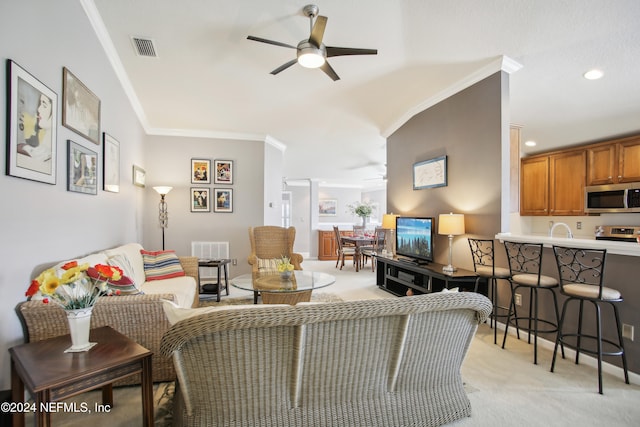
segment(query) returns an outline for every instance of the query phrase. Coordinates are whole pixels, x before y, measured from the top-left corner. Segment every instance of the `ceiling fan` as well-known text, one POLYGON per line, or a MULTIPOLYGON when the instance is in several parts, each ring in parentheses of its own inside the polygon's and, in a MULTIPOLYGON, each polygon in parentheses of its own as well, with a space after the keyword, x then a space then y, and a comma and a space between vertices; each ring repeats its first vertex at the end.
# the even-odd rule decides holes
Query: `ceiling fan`
POLYGON ((306 68, 319 68, 329 76, 334 81, 341 79, 326 60, 330 57, 352 55, 377 55, 377 49, 368 49, 337 47, 327 46, 322 42, 325 29, 328 18, 324 16, 318 16, 319 9, 317 5, 310 4, 303 7, 303 13, 310 19, 310 37, 299 42, 297 46, 253 36, 248 36, 247 39, 260 42, 293 49, 297 49, 297 57, 275 69, 271 72, 272 76, 277 74, 297 63, 306 68))

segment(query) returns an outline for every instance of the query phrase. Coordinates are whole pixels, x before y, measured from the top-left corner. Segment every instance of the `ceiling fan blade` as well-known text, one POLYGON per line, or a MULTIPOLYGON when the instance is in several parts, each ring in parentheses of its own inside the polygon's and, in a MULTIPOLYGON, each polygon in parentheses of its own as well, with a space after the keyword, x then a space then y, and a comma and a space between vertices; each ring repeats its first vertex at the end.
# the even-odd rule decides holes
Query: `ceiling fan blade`
POLYGON ((275 75, 297 63, 297 59, 294 59, 290 61, 273 70, 270 74, 275 75))
POLYGON ((377 49, 366 49, 354 48, 336 47, 332 47, 326 46, 327 57, 343 56, 350 55, 377 55, 377 49))
POLYGON ((319 68, 323 71, 334 81, 340 80, 340 78, 327 61, 325 61, 325 63, 319 68))
POLYGON ((284 47, 295 49, 296 49, 296 47, 291 45, 275 41, 257 37, 251 36, 247 36, 247 39, 268 44, 284 47))
POLYGON ((314 24, 309 38, 309 42, 319 48, 322 42, 323 37, 326 25, 328 18, 324 16, 317 16, 316 20, 314 24))

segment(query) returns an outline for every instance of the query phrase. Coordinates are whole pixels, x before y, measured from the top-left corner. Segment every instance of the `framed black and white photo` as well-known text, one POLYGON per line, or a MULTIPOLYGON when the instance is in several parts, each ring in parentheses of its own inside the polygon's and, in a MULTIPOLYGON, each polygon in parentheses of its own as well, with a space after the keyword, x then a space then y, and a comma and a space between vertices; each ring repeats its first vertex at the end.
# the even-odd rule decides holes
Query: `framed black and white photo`
POLYGON ((413 190, 446 186, 447 186, 447 156, 443 156, 416 163, 413 166, 413 190))
POLYGON ((136 165, 133 165, 132 170, 132 176, 133 184, 136 186, 144 188, 145 186, 146 173, 144 169, 136 165))
POLYGON ((74 75, 65 66, 63 69, 63 93, 62 124, 66 127, 72 130, 96 144, 100 145, 100 99, 90 90, 74 75))
POLYGON ((233 212, 233 190, 229 188, 215 188, 214 191, 214 198, 215 196, 214 205, 214 212, 229 213, 233 212))
POLYGON ((120 144, 116 139, 104 132, 103 135, 103 190, 111 192, 119 192, 120 174, 120 144))
POLYGON ((68 162, 67 175, 68 181, 67 190, 69 191, 97 195, 97 176, 98 158, 97 153, 75 142, 68 140, 68 162))
POLYGON ((191 188, 191 212, 211 212, 210 197, 210 188, 191 188))
POLYGON ((57 145, 57 94, 11 60, 8 60, 8 96, 9 102, 8 123, 7 160, 7 175, 56 185, 57 145))
POLYGON ((191 159, 191 184, 211 184, 211 178, 210 174, 211 170, 211 161, 207 159, 191 159))
POLYGON ((233 184, 234 173, 233 168, 233 161, 227 160, 215 160, 214 163, 215 178, 214 181, 215 184, 233 184))

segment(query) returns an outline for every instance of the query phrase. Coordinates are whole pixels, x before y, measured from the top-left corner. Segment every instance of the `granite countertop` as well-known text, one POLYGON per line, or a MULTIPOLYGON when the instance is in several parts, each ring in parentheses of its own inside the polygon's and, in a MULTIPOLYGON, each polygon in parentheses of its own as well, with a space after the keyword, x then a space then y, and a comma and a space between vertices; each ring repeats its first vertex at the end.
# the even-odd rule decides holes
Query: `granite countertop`
POLYGON ((501 241, 528 242, 537 243, 541 243, 546 247, 552 247, 553 245, 575 247, 589 249, 607 249, 607 254, 612 254, 632 256, 640 256, 640 244, 632 242, 623 242, 591 239, 585 238, 570 238, 550 237, 546 235, 536 234, 523 235, 525 234, 499 233, 494 237, 501 241))

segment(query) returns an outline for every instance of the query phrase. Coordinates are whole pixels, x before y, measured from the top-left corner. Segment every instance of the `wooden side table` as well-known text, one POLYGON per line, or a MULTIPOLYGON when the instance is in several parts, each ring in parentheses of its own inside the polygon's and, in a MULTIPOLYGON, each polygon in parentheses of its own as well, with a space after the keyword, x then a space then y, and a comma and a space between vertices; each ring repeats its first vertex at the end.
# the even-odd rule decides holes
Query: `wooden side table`
MULTIPOLYGON (((67 353, 63 351, 71 345, 70 334, 40 341, 20 345, 10 348, 11 365, 12 402, 23 404, 25 386, 35 401, 36 426, 51 426, 51 412, 46 410, 50 402, 57 402, 80 393, 102 387, 103 405, 113 405, 113 397, 112 382, 136 374, 141 374, 141 384, 143 425, 151 427, 154 423, 153 392, 151 358, 153 353, 110 327, 106 326, 90 330, 90 339, 98 344, 87 352, 67 353)), ((25 412, 16 410, 13 414, 13 427, 23 427, 25 422, 25 412)))
MULTIPOLYGON (((217 302, 220 302, 220 298, 222 289, 226 289, 227 296, 229 295, 228 276, 228 266, 231 262, 231 259, 217 259, 213 260, 198 260, 198 268, 202 267, 217 268, 217 281, 215 285, 217 296, 217 302), (224 286, 221 285, 221 269, 223 270, 224 276, 224 286)), ((199 283, 199 288, 201 293, 209 293, 205 287, 211 284, 205 284, 203 285, 199 283)), ((200 280, 200 273, 199 275, 199 282, 200 280)))

